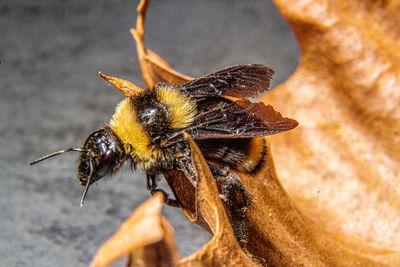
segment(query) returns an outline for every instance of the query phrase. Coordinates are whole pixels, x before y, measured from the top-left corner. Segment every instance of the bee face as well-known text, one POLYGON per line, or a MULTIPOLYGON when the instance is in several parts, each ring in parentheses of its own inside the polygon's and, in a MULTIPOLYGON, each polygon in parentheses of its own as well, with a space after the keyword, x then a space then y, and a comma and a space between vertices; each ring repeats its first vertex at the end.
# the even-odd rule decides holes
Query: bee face
POLYGON ((91 134, 87 139, 84 145, 83 152, 81 152, 77 169, 78 179, 81 185, 86 185, 89 178, 91 184, 104 177, 113 173, 121 167, 124 161, 124 155, 123 148, 114 133, 109 128, 105 127, 91 134))

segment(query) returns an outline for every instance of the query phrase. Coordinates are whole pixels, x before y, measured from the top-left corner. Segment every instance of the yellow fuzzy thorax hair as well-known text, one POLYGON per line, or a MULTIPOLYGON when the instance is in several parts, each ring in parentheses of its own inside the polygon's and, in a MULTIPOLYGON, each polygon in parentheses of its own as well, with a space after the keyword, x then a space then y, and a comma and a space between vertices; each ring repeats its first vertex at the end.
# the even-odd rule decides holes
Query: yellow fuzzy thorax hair
MULTIPOLYGON (((148 168, 157 161, 163 158, 163 154, 162 149, 155 145, 137 117, 136 111, 132 104, 131 98, 127 97, 119 103, 109 125, 114 132, 120 139, 124 146, 126 153, 130 155, 140 168, 148 168)), ((189 126, 193 121, 196 114, 196 107, 194 102, 171 86, 163 85, 154 88, 156 95, 158 101, 167 105, 169 114, 168 118, 171 128, 178 130, 189 126)))
POLYGON ((168 106, 169 112, 169 122, 173 129, 181 129, 189 126, 193 121, 196 114, 196 106, 194 102, 188 97, 179 92, 178 90, 173 87, 169 85, 161 85, 156 88, 156 93, 158 98, 160 102, 164 103, 168 106))

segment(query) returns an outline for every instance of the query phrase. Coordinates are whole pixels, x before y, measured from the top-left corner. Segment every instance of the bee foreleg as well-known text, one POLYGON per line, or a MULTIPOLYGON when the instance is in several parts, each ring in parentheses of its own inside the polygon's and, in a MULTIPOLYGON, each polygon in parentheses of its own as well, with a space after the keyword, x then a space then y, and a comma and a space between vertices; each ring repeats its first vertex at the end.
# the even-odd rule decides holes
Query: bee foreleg
POLYGON ((163 190, 159 188, 158 189, 157 179, 155 175, 146 175, 146 179, 147 189, 150 190, 151 194, 152 195, 153 195, 157 192, 161 192, 163 195, 165 204, 166 204, 173 207, 179 207, 179 202, 175 199, 171 198, 168 193, 163 190))
POLYGON ((156 189, 158 185, 157 184, 156 177, 155 175, 151 175, 147 174, 146 177, 146 181, 147 189, 151 191, 151 190, 156 189))
POLYGON ((156 193, 157 192, 161 192, 163 194, 164 198, 164 203, 168 205, 168 206, 175 207, 180 207, 179 202, 175 199, 170 197, 168 193, 161 189, 157 188, 158 189, 152 189, 151 192, 152 195, 156 193))

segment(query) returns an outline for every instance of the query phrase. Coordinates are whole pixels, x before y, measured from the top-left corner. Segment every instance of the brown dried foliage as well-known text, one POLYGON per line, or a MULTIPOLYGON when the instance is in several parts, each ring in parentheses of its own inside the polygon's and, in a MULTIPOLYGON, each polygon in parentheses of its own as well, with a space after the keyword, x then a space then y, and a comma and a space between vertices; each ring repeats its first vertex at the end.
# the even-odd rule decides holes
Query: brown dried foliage
POLYGON ((276 2, 284 17, 288 19, 299 41, 302 53, 300 63, 295 73, 284 83, 262 99, 272 105, 282 113, 299 121, 300 127, 294 130, 272 138, 272 149, 279 177, 291 197, 303 212, 331 231, 385 247, 400 248, 400 108, 400 39, 400 1, 327 1, 321 2, 296 1, 296 3, 281 0, 276 2))
MULTIPOLYGON (((400 3, 395 1, 357 1, 275 0, 279 9, 292 26, 300 43, 302 54, 298 69, 288 80, 262 99, 266 103, 271 104, 284 114, 297 119, 301 124, 297 129, 271 137, 269 148, 273 150, 280 182, 277 177, 270 149, 264 168, 257 177, 239 176, 255 199, 249 216, 250 224, 248 248, 251 253, 265 259, 268 266, 400 266, 400 194, 399 190, 400 158, 400 111, 397 107, 400 100, 400 26, 396 18, 400 18, 400 3)), ((92 266, 107 266, 118 257, 130 254, 127 266, 206 266, 231 265, 248 266, 252 263, 239 247, 233 235, 229 221, 218 195, 216 184, 200 151, 191 138, 187 135, 198 176, 196 189, 183 177, 173 172, 166 177, 175 194, 185 201, 182 208, 188 217, 214 234, 213 239, 198 252, 188 257, 178 260, 171 229, 160 214, 161 196, 156 195, 140 207, 111 239, 99 251, 93 262, 92 266), (143 218, 133 219, 139 211, 146 212, 146 218, 158 225, 151 228, 160 230, 135 232, 141 226, 143 218)), ((143 0, 138 9, 137 28, 131 31, 136 41, 145 82, 149 87, 160 81, 178 84, 191 79, 171 69, 166 62, 145 47, 143 26, 148 2, 143 0)))

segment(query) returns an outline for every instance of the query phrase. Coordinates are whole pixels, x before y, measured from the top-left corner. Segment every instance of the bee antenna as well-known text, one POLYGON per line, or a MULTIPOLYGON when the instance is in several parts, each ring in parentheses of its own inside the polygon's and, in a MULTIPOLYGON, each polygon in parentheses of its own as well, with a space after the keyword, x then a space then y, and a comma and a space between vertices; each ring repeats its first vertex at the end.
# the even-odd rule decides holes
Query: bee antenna
POLYGON ((84 149, 76 148, 70 148, 62 150, 61 150, 47 155, 36 160, 29 162, 30 167, 31 166, 44 160, 63 153, 73 151, 82 152, 86 151, 84 149))
POLYGON ((90 184, 93 172, 93 164, 91 158, 90 161, 90 173, 87 179, 86 185, 81 199, 80 206, 82 208, 83 208, 84 202, 84 200, 87 194, 90 184))

